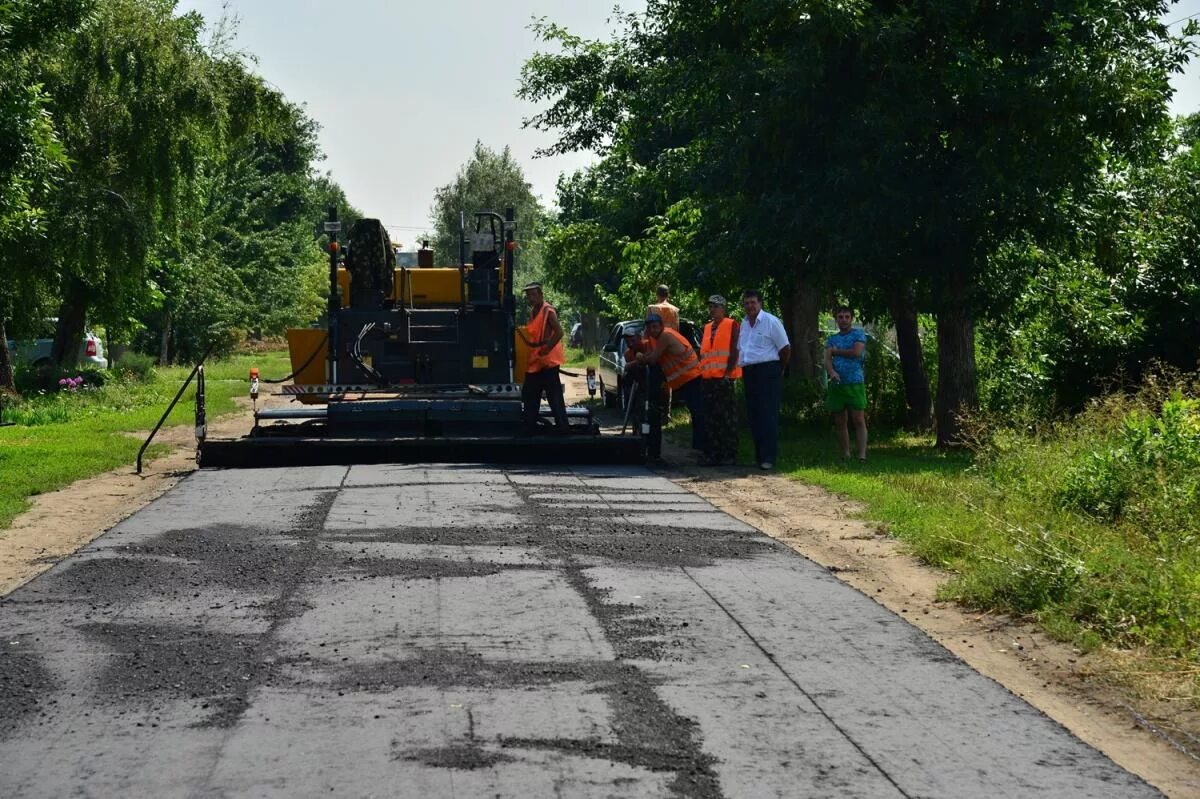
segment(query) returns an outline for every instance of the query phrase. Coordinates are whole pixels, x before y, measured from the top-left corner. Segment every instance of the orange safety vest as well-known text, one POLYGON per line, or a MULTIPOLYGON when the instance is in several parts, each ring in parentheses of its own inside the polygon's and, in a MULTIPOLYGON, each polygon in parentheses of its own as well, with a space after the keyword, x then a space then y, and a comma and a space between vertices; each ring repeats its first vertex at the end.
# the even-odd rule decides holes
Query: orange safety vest
POLYGON ((658 314, 661 318, 665 328, 679 330, 679 319, 678 308, 668 301, 658 303, 647 306, 647 315, 654 314, 658 314))
POLYGON ((669 328, 664 328, 661 335, 672 337, 683 346, 684 352, 679 355, 665 355, 658 361, 666 383, 670 389, 674 390, 701 376, 701 372, 699 360, 690 342, 678 332, 669 328))
POLYGON ((530 348, 526 372, 531 374, 562 365, 565 360, 564 346, 561 337, 549 354, 543 356, 539 352, 541 344, 546 338, 548 333, 546 322, 550 313, 554 313, 555 309, 546 302, 531 318, 526 328, 529 338, 535 345, 530 348))
POLYGON ((732 334, 736 323, 726 316, 718 326, 714 336, 711 321, 705 325, 701 344, 701 366, 702 376, 707 379, 740 378, 743 374, 739 365, 726 372, 732 347, 732 334))

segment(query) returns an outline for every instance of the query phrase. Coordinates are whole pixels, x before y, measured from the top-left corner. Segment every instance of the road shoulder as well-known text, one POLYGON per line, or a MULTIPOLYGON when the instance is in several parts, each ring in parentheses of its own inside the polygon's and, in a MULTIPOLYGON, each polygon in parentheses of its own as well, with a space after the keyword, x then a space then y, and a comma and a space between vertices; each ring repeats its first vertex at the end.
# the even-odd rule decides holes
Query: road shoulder
MULTIPOLYGON (((1006 617, 972 611, 936 598, 937 588, 947 577, 904 552, 903 545, 859 518, 861 508, 820 488, 777 475, 766 475, 741 469, 704 469, 682 466, 666 470, 666 476, 738 519, 763 531, 914 624, 979 672, 1003 685, 1125 768, 1171 796, 1200 796, 1200 761, 1193 754, 1182 752, 1152 729, 1154 725, 1135 712, 1127 696, 1098 677, 1106 670, 1102 655, 1084 654, 1043 634, 1032 625, 1006 617)), ((670 461, 683 464, 688 459, 684 450, 671 448, 670 461)))

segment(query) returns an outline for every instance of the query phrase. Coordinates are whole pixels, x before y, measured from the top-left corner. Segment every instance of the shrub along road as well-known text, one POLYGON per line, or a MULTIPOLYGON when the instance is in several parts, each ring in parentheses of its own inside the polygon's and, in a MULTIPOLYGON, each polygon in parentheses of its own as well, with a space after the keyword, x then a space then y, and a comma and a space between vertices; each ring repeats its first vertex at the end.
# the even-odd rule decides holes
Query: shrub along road
POLYGON ((447 467, 324 468, 195 473, 154 503, 0 603, 0 758, 3 795, 134 794, 292 795, 331 790, 341 793, 569 795, 1150 796, 1157 793, 995 683, 978 675, 919 631, 805 559, 666 480, 640 469, 506 470, 447 467))

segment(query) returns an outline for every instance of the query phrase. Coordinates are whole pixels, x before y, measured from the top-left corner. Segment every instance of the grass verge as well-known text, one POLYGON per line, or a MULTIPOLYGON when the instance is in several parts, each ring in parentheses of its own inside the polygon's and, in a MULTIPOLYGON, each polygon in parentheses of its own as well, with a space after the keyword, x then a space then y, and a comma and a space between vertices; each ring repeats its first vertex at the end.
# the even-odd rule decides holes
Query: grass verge
MULTIPOLYGON (((74 481, 133 463, 142 440, 128 433, 151 430, 190 371, 190 366, 160 369, 148 380, 115 380, 94 389, 28 395, 13 405, 6 403, 5 418, 18 424, 0 428, 0 530, 6 528, 15 516, 28 507, 30 497, 64 487, 74 481)), ((235 410, 233 398, 247 393, 249 366, 257 365, 265 377, 283 377, 289 370, 286 351, 234 356, 206 365, 206 399, 210 418, 235 410)), ((194 408, 194 387, 189 387, 166 424, 192 423, 194 408)), ((148 450, 151 457, 162 455, 167 447, 155 445, 148 450)))
POLYGON ((590 353, 581 348, 565 347, 565 354, 564 367, 585 367, 588 365, 595 365, 597 359, 597 355, 594 351, 590 353))

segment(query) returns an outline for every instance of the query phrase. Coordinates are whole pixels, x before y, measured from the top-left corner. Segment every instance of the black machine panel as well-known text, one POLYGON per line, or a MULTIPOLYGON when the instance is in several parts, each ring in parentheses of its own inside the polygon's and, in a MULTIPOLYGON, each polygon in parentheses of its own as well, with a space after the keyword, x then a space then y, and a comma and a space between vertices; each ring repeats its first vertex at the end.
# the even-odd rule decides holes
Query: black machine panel
POLYGON ((364 383, 385 386, 412 384, 449 385, 510 383, 512 379, 514 325, 512 287, 504 283, 512 268, 511 249, 506 251, 504 221, 492 214, 479 215, 491 226, 485 231, 479 222, 472 240, 471 266, 457 269, 463 287, 462 302, 414 306, 403 299, 390 299, 395 259, 386 231, 379 220, 360 219, 351 227, 345 265, 351 276, 350 307, 336 312, 339 381, 346 383, 364 383))

